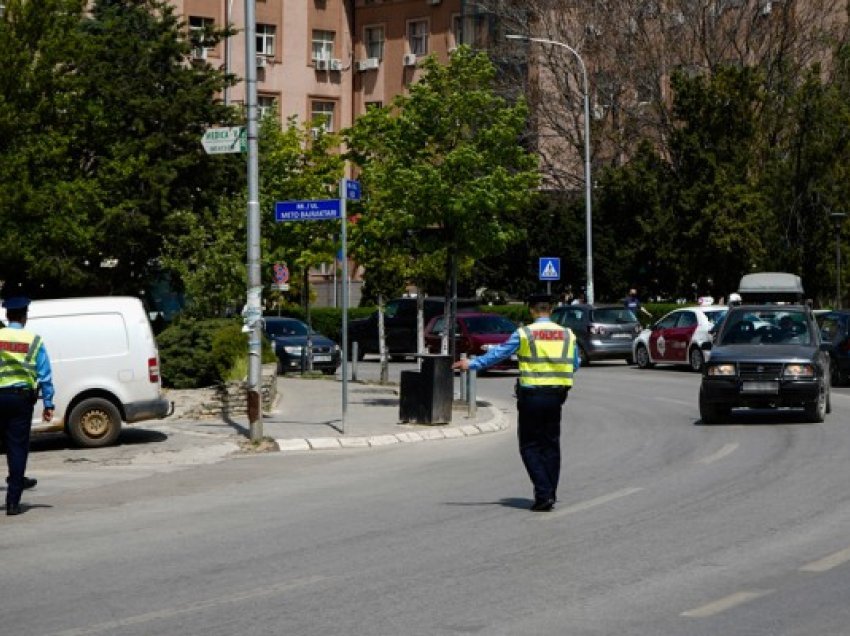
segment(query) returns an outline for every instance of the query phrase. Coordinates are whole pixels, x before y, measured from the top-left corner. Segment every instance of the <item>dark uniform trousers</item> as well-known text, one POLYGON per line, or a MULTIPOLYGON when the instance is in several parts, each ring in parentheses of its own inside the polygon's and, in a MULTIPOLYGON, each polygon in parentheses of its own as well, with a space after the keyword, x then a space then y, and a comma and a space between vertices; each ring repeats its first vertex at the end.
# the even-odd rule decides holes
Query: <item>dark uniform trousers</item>
POLYGON ((567 387, 546 387, 524 388, 518 385, 517 392, 519 450, 522 460, 534 487, 535 500, 556 499, 561 463, 560 436, 561 412, 568 393, 567 387))
POLYGON ((35 400, 33 391, 25 389, 16 389, 0 388, 0 435, 7 458, 9 476, 6 497, 6 504, 16 505, 20 503, 29 450, 30 432, 35 400))

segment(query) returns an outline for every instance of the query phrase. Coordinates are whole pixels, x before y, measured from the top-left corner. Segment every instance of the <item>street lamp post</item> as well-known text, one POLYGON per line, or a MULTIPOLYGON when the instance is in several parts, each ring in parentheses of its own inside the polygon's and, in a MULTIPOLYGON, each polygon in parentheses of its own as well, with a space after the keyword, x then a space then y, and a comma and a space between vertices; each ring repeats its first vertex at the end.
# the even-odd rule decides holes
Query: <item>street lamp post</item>
POLYGON ((842 212, 834 212, 829 215, 833 220, 835 229, 836 249, 836 309, 840 309, 842 305, 841 284, 841 251, 840 247, 841 229, 841 225, 847 214, 842 212))
POLYGON ((592 240, 592 187, 591 170, 590 121, 589 92, 587 72, 585 64, 581 56, 573 47, 561 42, 547 39, 507 33, 506 38, 510 40, 517 40, 557 46, 565 49, 575 56, 578 61, 581 70, 583 81, 584 105, 585 185, 586 211, 586 299, 588 304, 593 304, 594 299, 592 240))

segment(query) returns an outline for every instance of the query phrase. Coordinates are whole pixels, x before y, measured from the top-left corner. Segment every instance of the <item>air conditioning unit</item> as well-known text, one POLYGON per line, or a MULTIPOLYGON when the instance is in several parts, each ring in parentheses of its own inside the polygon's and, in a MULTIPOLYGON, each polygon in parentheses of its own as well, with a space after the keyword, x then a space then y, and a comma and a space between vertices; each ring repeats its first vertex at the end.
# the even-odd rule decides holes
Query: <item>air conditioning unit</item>
POLYGON ((330 59, 329 62, 329 70, 332 71, 338 72, 343 70, 342 61, 338 59, 330 59))
POLYGON ((256 67, 259 68, 265 68, 267 65, 269 61, 267 57, 263 55, 257 55, 256 58, 256 67))
POLYGON ((207 60, 208 50, 204 47, 197 47, 192 50, 192 56, 193 60, 202 61, 207 60))
POLYGON ((403 55, 403 66, 408 67, 416 66, 417 62, 417 55, 413 53, 408 53, 403 55))
POLYGON ((605 118, 606 112, 606 108, 603 104, 595 103, 592 108, 592 115, 595 120, 601 120, 605 118))
POLYGON ((361 59, 357 63, 357 69, 360 71, 374 70, 379 68, 379 59, 374 57, 361 59))
POLYGON ((314 59, 315 65, 315 70, 320 71, 325 71, 329 70, 329 65, 330 61, 327 59, 314 59))

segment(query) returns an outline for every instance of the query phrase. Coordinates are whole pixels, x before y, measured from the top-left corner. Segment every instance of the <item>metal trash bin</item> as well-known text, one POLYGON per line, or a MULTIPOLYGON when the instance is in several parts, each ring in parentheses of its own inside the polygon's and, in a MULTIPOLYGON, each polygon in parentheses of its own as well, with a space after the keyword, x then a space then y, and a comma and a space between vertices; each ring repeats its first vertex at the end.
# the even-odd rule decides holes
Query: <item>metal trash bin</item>
POLYGON ((402 371, 400 384, 399 421, 420 424, 447 424, 451 422, 453 401, 453 372, 451 368, 451 357, 447 355, 431 354, 416 356, 422 359, 421 371, 402 371))

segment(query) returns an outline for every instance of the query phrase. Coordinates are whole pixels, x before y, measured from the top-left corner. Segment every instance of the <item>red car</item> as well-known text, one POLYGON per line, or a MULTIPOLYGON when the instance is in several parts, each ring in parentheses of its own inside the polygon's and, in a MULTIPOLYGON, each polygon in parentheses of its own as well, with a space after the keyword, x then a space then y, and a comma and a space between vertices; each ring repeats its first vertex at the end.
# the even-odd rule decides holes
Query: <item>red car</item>
MULTIPOLYGON (((498 314, 474 312, 459 312, 456 317, 456 327, 455 332, 457 357, 464 353, 468 356, 480 356, 485 354, 489 348, 504 343, 517 328, 516 324, 507 318, 498 314)), ((425 328, 425 345, 428 352, 433 353, 440 353, 442 336, 445 328, 445 319, 442 315, 433 318, 425 328)), ((496 369, 516 368, 517 364, 515 355, 490 368, 496 369)))

